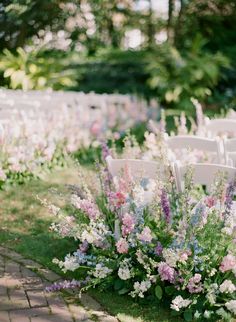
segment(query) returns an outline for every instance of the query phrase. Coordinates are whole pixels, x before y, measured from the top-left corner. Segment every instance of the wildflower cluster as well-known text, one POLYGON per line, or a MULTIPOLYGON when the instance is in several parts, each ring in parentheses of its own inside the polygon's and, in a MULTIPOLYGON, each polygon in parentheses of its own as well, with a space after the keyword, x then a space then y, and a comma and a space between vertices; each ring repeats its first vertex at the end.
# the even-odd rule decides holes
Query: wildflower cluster
MULTIPOLYGON (((65 271, 87 271, 86 285, 81 286, 82 290, 86 290, 90 287, 96 286, 113 288, 119 293, 141 298, 151 295, 161 303, 169 303, 169 307, 178 315, 183 315, 187 320, 202 321, 209 319, 212 321, 236 315, 236 213, 232 204, 232 185, 227 189, 213 187, 212 192, 208 195, 203 191, 196 193, 194 185, 186 184, 186 190, 179 195, 176 191, 175 185, 171 177, 171 170, 165 180, 132 177, 126 168, 122 174, 115 178, 105 177, 111 181, 107 185, 101 184, 102 188, 107 187, 98 196, 93 196, 86 191, 84 198, 74 195, 71 200, 74 211, 68 214, 71 225, 65 225, 65 215, 57 215, 57 219, 55 224, 56 230, 62 237, 74 237, 79 244, 78 248, 74 253, 66 255, 64 261, 57 259, 53 260, 65 271), (61 226, 69 227, 67 233, 61 226), (218 191, 227 191, 222 196, 218 191), (73 222, 71 216, 75 217, 73 222)), ((225 182, 221 181, 221 185, 226 186, 225 182)), ((220 180, 216 180, 218 186, 220 180)), ((100 178, 104 177, 101 173, 100 178)))

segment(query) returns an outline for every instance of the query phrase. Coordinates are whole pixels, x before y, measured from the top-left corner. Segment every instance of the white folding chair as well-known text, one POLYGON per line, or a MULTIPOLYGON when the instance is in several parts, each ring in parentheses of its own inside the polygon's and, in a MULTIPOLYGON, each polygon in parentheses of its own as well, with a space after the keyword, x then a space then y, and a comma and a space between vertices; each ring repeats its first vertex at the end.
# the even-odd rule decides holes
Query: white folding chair
POLYGON ((229 109, 229 110, 226 115, 227 120, 228 119, 232 119, 235 120, 236 118, 236 111, 232 110, 234 109, 229 109))
MULTIPOLYGON (((190 165, 193 169, 193 180, 194 184, 205 185, 208 192, 210 187, 214 182, 217 173, 221 172, 225 173, 227 178, 227 182, 229 182, 233 180, 236 175, 236 168, 228 166, 216 164, 195 163, 190 165)), ((180 165, 180 162, 175 162, 174 166, 175 172, 176 181, 177 189, 179 192, 183 192, 184 188, 184 178, 189 166, 184 165, 180 165)))
POLYGON ((210 120, 208 124, 205 125, 205 128, 209 135, 210 134, 212 136, 218 136, 216 135, 223 136, 229 136, 233 137, 236 136, 236 120, 223 118, 225 119, 214 119, 210 120))
POLYGON ((223 159, 223 147, 219 139, 209 139, 207 138, 190 135, 186 135, 168 136, 166 134, 165 139, 167 145, 172 151, 173 152, 176 150, 188 149, 193 150, 198 150, 204 152, 209 155, 214 156, 214 162, 218 163, 222 163, 223 159))
POLYGON ((225 163, 230 166, 236 166, 236 138, 228 139, 226 137, 223 141, 224 149, 225 163))
POLYGON ((143 178, 156 179, 160 169, 160 167, 158 163, 153 161, 149 161, 132 159, 114 159, 110 156, 109 155, 106 159, 107 165, 108 165, 108 169, 113 178, 114 178, 122 174, 122 171, 124 171, 125 167, 128 167, 130 173, 133 178, 143 178))

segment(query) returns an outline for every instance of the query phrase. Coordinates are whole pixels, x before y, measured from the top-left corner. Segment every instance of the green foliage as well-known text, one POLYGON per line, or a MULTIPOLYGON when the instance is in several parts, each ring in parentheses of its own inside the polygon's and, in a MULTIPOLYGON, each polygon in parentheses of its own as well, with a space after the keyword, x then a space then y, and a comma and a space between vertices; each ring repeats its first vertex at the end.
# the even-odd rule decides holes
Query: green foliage
POLYGON ((186 52, 181 54, 176 48, 167 44, 158 47, 156 53, 155 58, 151 60, 148 70, 150 71, 151 76, 149 82, 150 86, 156 90, 157 95, 163 104, 172 107, 176 107, 182 109, 187 109, 193 107, 190 99, 192 96, 202 101, 212 94, 212 90, 217 84, 220 78, 220 72, 222 67, 228 67, 229 65, 228 59, 220 53, 212 54, 204 51, 203 47, 205 44, 204 40, 200 37, 196 37, 192 44, 191 48, 186 52))
POLYGON ((161 300, 163 295, 163 291, 160 285, 157 285, 155 288, 155 296, 160 300, 161 300))
POLYGON ((87 59, 73 66, 77 70, 77 75, 78 82, 75 88, 77 90, 81 90, 85 92, 94 91, 98 93, 112 93, 116 92, 123 93, 130 93, 141 94, 147 97, 154 95, 154 93, 147 84, 147 82, 149 75, 146 69, 148 62, 148 51, 134 51, 130 50, 124 51, 117 49, 108 48, 108 49, 100 51, 94 56, 87 59))
POLYGON ((212 53, 215 53, 219 51, 230 60, 232 68, 230 69, 223 69, 221 72, 222 77, 219 83, 213 92, 213 96, 208 99, 208 106, 213 107, 216 102, 221 106, 225 106, 229 108, 235 107, 236 81, 235 77, 236 63, 235 59, 236 51, 236 26, 235 22, 236 18, 236 11, 235 0, 211 0, 207 1, 201 0, 193 0, 189 1, 181 1, 181 9, 174 25, 175 44, 181 52, 184 48, 189 48, 189 45, 194 34, 199 33, 201 36, 208 41, 204 49, 212 53))
POLYGON ((51 88, 55 90, 70 87, 74 84, 74 72, 68 68, 68 62, 64 58, 60 52, 48 52, 42 49, 35 49, 25 50, 18 47, 15 54, 6 49, 3 52, 0 63, 0 69, 3 73, 3 77, 9 81, 9 87, 15 89, 21 89, 26 90, 51 88))
POLYGON ((65 12, 62 9, 62 4, 68 1, 60 0, 2 0, 0 6, 0 28, 1 32, 0 37, 0 44, 1 48, 16 49, 16 48, 25 46, 32 38, 39 35, 39 31, 48 30, 56 31, 64 28, 65 20, 67 16, 65 12))
POLYGON ((167 19, 159 15, 150 1, 146 1, 146 8, 136 11, 138 1, 132 0, 29 0, 3 0, 0 6, 0 50, 7 49, 11 52, 4 51, 1 67, 4 74, 0 75, 0 85, 16 88, 33 89, 53 88, 58 89, 71 88, 87 92, 92 91, 99 93, 137 93, 149 98, 158 97, 164 107, 187 109, 192 107, 188 97, 194 96, 210 108, 216 110, 222 107, 234 108, 236 103, 235 69, 236 39, 236 9, 234 0, 198 0, 180 1, 177 9, 177 1, 168 0, 169 8, 167 19), (127 49, 127 33, 136 29, 141 32, 142 43, 132 51, 127 49), (167 32, 167 41, 157 46, 155 39, 158 34, 167 32), (37 44, 46 44, 48 50, 24 50, 29 46, 33 47, 37 44), (59 36, 61 32, 68 43, 64 48, 59 36), (71 54, 77 55, 81 56, 74 61, 71 54), (65 51, 60 53, 57 48, 63 47, 65 51), (195 34, 200 36, 193 41, 195 34), (227 68, 230 60, 231 68, 227 68), (74 68, 71 71, 69 65, 74 68))

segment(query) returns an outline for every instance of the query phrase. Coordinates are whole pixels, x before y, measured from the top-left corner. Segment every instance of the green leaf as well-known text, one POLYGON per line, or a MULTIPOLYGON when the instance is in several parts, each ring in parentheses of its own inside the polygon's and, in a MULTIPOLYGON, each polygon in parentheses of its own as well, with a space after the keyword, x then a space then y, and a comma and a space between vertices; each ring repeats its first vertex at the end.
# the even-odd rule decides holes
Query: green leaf
POLYGON ((155 294, 158 299, 161 300, 162 296, 163 296, 163 292, 161 286, 157 285, 155 288, 155 294))
POLYGON ((119 291, 118 292, 119 295, 121 295, 125 294, 129 292, 129 289, 125 288, 124 288, 119 291))
POLYGON ((175 288, 172 286, 169 286, 165 287, 165 290, 166 294, 171 295, 175 292, 175 288))
POLYGON ((114 289, 117 291, 123 288, 125 283, 123 283, 125 282, 119 279, 117 279, 116 281, 115 279, 114 285, 114 289))
POLYGON ((192 310, 189 309, 185 311, 183 315, 186 322, 187 321, 192 321, 192 310))

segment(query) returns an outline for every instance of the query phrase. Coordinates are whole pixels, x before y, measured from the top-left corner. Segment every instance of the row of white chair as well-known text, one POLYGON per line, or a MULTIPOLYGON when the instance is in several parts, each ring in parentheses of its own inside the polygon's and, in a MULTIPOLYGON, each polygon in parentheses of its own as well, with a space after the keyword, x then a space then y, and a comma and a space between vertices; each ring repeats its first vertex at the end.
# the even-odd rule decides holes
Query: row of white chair
MULTIPOLYGON (((128 168, 132 177, 137 178, 142 178, 155 179, 159 176, 163 176, 159 179, 163 179, 165 174, 163 170, 157 162, 132 159, 113 159, 110 155, 106 159, 108 169, 113 178, 120 176, 126 167, 128 168)), ((193 180, 194 184, 204 185, 208 191, 213 183, 216 177, 217 173, 221 172, 225 173, 228 182, 234 180, 236 173, 236 168, 228 166, 217 164, 207 164, 198 163, 194 164, 190 164, 193 170, 193 180)), ((178 192, 182 192, 184 188, 184 183, 185 175, 187 171, 189 166, 185 165, 181 165, 179 162, 175 162, 172 167, 175 178, 177 190, 178 192)))
MULTIPOLYGON (((236 119, 222 118, 218 118, 220 119, 212 119, 207 121, 205 125, 201 125, 201 132, 207 137, 213 138, 217 136, 219 136, 236 137, 236 119)), ((159 124, 156 122, 150 119, 149 124, 149 128, 155 133, 159 133, 160 129, 159 124)))
POLYGON ((232 119, 220 118, 219 119, 215 119, 209 120, 205 126, 204 125, 205 130, 209 136, 223 136, 227 135, 231 137, 234 136, 236 136, 236 120, 232 119))
POLYGON ((236 166, 236 138, 229 139, 227 138, 222 138, 217 137, 213 139, 191 135, 185 135, 169 136, 165 135, 165 141, 169 149, 173 151, 185 149, 198 150, 210 155, 215 155, 215 163, 225 164, 231 166, 236 166))

